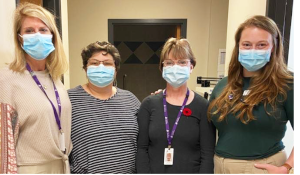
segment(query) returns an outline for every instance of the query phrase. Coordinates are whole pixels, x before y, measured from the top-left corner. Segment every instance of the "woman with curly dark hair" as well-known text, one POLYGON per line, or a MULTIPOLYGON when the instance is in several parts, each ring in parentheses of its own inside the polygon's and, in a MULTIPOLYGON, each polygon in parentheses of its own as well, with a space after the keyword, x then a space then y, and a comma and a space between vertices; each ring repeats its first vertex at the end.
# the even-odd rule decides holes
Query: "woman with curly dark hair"
POLYGON ((68 91, 72 106, 72 124, 71 137, 73 144, 73 150, 70 155, 71 169, 71 173, 85 173, 124 174, 136 172, 135 167, 136 141, 138 133, 138 128, 136 116, 140 105, 139 100, 129 91, 120 89, 113 85, 117 73, 120 67, 121 58, 118 50, 110 43, 104 41, 92 43, 83 49, 81 54, 83 62, 83 68, 85 71, 88 79, 88 83, 84 85, 80 85, 68 91))

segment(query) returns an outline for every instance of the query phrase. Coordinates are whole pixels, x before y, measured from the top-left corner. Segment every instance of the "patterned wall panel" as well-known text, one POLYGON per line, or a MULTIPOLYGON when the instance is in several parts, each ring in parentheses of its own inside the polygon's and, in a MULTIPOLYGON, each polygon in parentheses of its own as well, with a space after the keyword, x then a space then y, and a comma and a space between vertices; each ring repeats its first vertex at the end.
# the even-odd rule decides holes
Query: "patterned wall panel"
POLYGON ((159 64, 160 59, 157 55, 157 54, 154 53, 150 59, 145 63, 148 64, 159 64))
POLYGON ((117 46, 116 46, 120 53, 121 57, 121 63, 123 63, 131 56, 132 52, 123 42, 119 42, 121 43, 117 46))
POLYGON ((148 44, 150 48, 155 52, 163 46, 164 42, 146 42, 147 46, 148 44))
POLYGON ((115 45, 118 49, 121 55, 123 64, 159 64, 160 57, 160 53, 163 46, 164 42, 139 42, 119 41, 114 41, 115 45))
POLYGON ((133 52, 144 42, 124 42, 129 49, 133 52))
POLYGON ((125 64, 143 64, 137 56, 133 53, 133 54, 130 55, 128 59, 123 63, 125 64))
POLYGON ((134 52, 137 57, 145 64, 153 54, 153 51, 144 41, 137 50, 134 52))

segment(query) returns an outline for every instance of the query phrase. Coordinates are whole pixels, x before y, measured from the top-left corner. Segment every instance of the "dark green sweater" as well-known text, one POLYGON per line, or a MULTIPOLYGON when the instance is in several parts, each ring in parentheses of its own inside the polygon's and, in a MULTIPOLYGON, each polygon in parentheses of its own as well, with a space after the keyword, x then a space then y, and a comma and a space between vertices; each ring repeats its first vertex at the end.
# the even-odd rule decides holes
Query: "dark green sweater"
MULTIPOLYGON (((287 98, 284 102, 278 103, 276 111, 270 116, 266 113, 263 103, 261 103, 253 109, 253 115, 257 120, 252 121, 247 124, 243 124, 240 119, 236 119, 236 115, 228 114, 225 120, 218 122, 217 119, 219 115, 212 116, 212 120, 218 131, 218 141, 216 146, 215 153, 219 156, 227 158, 249 160, 265 158, 273 155, 284 148, 282 140, 285 134, 287 121, 289 121, 294 129, 294 104, 293 83, 290 88, 292 89, 287 91, 287 98)), ((224 77, 215 87, 210 98, 211 101, 219 96, 226 85, 228 78, 224 77)), ((251 78, 244 78, 243 91, 249 88, 251 78)), ((271 106, 268 104, 267 109, 271 111, 271 106)))

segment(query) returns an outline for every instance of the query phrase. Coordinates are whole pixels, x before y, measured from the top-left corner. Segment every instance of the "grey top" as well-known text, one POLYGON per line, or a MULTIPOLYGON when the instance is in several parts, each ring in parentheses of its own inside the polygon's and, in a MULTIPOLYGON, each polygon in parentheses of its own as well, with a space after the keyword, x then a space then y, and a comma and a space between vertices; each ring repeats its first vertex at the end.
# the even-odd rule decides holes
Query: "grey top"
POLYGON ((73 173, 99 173, 108 174, 112 173, 116 174, 135 173, 135 157, 137 144, 136 141, 138 133, 138 128, 136 116, 140 105, 139 101, 131 92, 117 88, 117 93, 107 100, 101 100, 94 97, 87 93, 81 86, 77 86, 77 87, 68 91, 72 106, 72 124, 71 137, 73 144, 73 150, 70 155, 71 171, 73 173))

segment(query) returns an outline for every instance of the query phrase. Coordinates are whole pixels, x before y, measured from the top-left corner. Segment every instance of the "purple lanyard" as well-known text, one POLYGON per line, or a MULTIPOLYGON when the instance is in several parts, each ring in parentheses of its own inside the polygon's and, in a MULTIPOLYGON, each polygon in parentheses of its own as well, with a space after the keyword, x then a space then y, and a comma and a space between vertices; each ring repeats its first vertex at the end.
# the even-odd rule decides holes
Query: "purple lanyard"
POLYGON ((61 103, 59 95, 56 87, 53 80, 52 79, 53 78, 49 75, 51 79, 53 83, 53 85, 55 93, 58 106, 59 110, 59 114, 58 114, 54 105, 43 88, 37 77, 30 67, 28 63, 26 63, 26 67, 27 69, 30 73, 32 77, 38 86, 44 93, 48 99, 52 106, 54 113, 57 125, 58 125, 60 131, 62 131, 61 129, 61 125, 60 121, 59 116, 61 116, 61 103))
POLYGON ((166 100, 166 90, 164 90, 163 95, 163 99, 164 111, 165 121, 167 137, 168 144, 168 148, 171 148, 171 143, 176 129, 179 121, 182 114, 182 112, 187 102, 189 95, 189 89, 187 89, 186 97, 177 116, 176 120, 172 129, 171 136, 170 133, 168 117, 167 107, 166 100))

